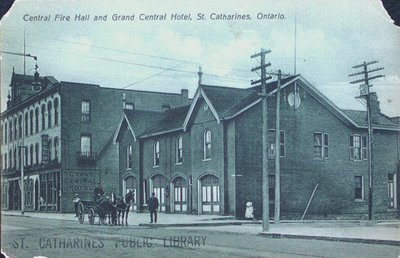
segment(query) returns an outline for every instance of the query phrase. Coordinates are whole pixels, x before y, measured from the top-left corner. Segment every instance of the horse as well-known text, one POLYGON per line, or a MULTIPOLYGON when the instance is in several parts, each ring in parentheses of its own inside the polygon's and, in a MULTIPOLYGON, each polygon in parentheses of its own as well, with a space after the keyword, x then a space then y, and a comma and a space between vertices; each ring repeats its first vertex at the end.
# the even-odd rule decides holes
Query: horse
POLYGON ((130 190, 125 196, 125 200, 124 198, 120 198, 117 202, 116 208, 118 213, 117 215, 118 221, 118 225, 120 225, 120 216, 122 213, 122 225, 124 225, 124 216, 125 218, 125 223, 126 227, 128 225, 127 220, 128 220, 128 216, 131 205, 134 200, 134 191, 130 190), (126 218, 125 216, 126 213, 126 218))
POLYGON ((113 204, 112 200, 108 197, 101 197, 95 202, 97 202, 99 219, 99 224, 105 224, 105 221, 108 216, 109 221, 107 222, 110 224, 116 225, 117 220, 116 217, 117 212, 116 211, 116 205, 113 204))

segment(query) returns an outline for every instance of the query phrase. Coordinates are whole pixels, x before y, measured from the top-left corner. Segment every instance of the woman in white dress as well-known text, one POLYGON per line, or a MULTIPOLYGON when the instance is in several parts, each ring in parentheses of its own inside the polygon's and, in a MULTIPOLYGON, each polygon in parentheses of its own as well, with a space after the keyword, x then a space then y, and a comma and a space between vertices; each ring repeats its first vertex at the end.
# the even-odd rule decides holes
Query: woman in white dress
POLYGON ((254 218, 253 209, 253 204, 250 198, 251 197, 247 197, 246 203, 245 218, 248 219, 252 219, 254 218))

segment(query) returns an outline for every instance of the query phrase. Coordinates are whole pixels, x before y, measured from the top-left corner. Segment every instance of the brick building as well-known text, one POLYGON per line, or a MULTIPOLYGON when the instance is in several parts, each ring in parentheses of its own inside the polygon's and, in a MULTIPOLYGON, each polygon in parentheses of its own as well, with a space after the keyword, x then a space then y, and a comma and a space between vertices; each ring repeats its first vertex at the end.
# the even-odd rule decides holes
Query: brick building
MULTIPOLYGON (((149 114, 137 111, 124 111, 114 138, 114 143, 119 145, 120 156, 119 175, 120 195, 129 189, 136 189, 136 209, 144 211, 151 192, 155 192, 161 203, 161 211, 165 212, 205 214, 231 214, 240 218, 244 217, 246 198, 250 198, 253 202, 256 217, 261 218, 262 204, 261 110, 259 88, 238 89, 225 87, 200 85, 195 94, 191 105, 177 108, 165 107, 165 111, 149 114)), ((316 189, 307 216, 315 218, 365 218, 368 213, 368 154, 366 112, 340 109, 301 76, 297 75, 284 79, 281 88, 280 162, 281 166, 281 214, 283 218, 300 218, 306 207, 312 193, 316 189)), ((372 95, 372 118, 374 131, 373 152, 374 179, 373 208, 376 218, 399 217, 398 202, 399 138, 400 126, 396 118, 390 118, 381 113, 376 95, 372 95)), ((268 142, 270 190, 270 211, 274 208, 275 134, 276 81, 268 84, 269 97, 268 114, 269 137, 268 142)))
POLYGON ((162 104, 174 107, 190 104, 187 90, 182 90, 182 94, 164 93, 107 88, 98 85, 56 81, 55 77, 36 77, 17 74, 13 72, 7 106, 7 110, 1 113, 0 121, 1 129, 1 169, 2 209, 21 209, 21 198, 20 183, 22 160, 24 160, 24 166, 25 204, 26 210, 58 211, 63 212, 73 210, 72 201, 74 194, 78 193, 82 199, 92 199, 94 186, 100 182, 106 192, 117 191, 119 182, 115 175, 118 170, 119 151, 117 146, 112 145, 112 141, 122 110, 137 109, 145 111, 162 111, 162 104), (38 89, 37 84, 42 85, 38 89))

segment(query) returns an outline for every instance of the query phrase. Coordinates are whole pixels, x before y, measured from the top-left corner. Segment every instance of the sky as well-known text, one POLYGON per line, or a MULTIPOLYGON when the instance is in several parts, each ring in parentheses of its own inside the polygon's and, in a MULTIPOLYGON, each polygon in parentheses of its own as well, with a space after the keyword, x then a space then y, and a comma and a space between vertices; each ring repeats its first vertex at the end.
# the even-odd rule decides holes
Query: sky
MULTIPOLYGON (((372 68, 385 67, 378 74, 385 74, 384 78, 374 80, 371 90, 377 92, 381 105, 382 112, 390 116, 400 116, 400 28, 395 26, 379 1, 373 0, 314 0, 262 0, 233 0, 216 2, 188 0, 184 1, 126 0, 75 1, 69 0, 18 0, 0 22, 0 50, 23 54, 25 30, 25 52, 38 57, 39 72, 41 76, 53 76, 60 81, 67 81, 96 84, 106 87, 173 92, 178 93, 182 88, 189 89, 189 96, 193 96, 198 82, 198 68, 202 67, 204 84, 245 88, 251 86, 249 81, 259 79, 259 75, 250 69, 259 65, 259 60, 249 57, 263 48, 272 50, 265 59, 272 64, 267 71, 275 72, 279 69, 288 74, 299 73, 341 108, 361 110, 366 109, 355 97, 359 95, 358 86, 348 82, 359 78, 347 76, 360 70, 351 67, 366 61, 379 60, 372 68), (248 15, 251 20, 216 20, 211 18, 223 15, 248 15), (158 15, 166 14, 166 20, 139 20, 145 15, 158 15), (171 20, 172 14, 190 14, 191 21, 171 20), (89 21, 75 21, 75 15, 89 15, 89 21), (133 16, 135 20, 114 20, 113 16, 133 16), (273 14, 276 19, 258 19, 260 13, 266 15, 273 14), (49 21, 34 21, 39 16, 50 16, 49 21), (70 17, 69 21, 56 19, 57 14, 70 17), (204 14, 205 20, 197 20, 199 14, 204 14), (95 15, 106 20, 95 21, 95 15)), ((24 57, 2 53, 1 58, 1 111, 5 110, 12 70, 24 74, 24 57)), ((35 61, 26 57, 26 74, 33 74, 35 61)))

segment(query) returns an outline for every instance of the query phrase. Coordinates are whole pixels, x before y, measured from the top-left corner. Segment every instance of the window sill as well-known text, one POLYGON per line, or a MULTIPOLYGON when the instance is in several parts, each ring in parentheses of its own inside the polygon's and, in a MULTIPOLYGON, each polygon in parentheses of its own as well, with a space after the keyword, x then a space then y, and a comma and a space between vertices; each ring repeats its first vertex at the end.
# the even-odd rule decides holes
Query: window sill
POLYGON ((126 168, 126 170, 130 170, 129 171, 133 169, 131 168, 126 168))
POLYGON ((159 165, 153 165, 153 168, 159 168, 159 165))
POLYGON ((313 161, 320 162, 324 162, 330 159, 324 158, 313 158, 313 161))
POLYGON ((175 163, 176 166, 179 166, 183 164, 182 162, 178 162, 180 163, 175 163))
POLYGON ((363 199, 355 199, 354 202, 359 203, 364 203, 367 201, 363 199))
POLYGON ((204 159, 202 160, 203 162, 207 161, 211 161, 211 158, 206 158, 208 159, 204 159))

